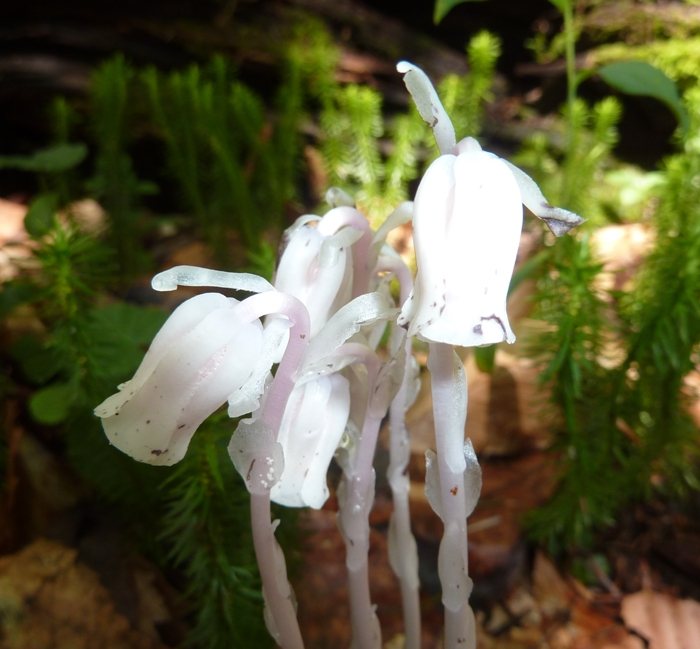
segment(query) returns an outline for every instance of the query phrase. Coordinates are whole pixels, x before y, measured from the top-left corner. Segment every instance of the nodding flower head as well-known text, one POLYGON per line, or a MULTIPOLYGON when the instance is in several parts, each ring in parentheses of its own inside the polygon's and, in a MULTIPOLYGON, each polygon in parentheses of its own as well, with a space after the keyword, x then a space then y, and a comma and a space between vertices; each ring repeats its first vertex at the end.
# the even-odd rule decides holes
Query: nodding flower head
POLYGON ((368 283, 365 259, 371 240, 371 231, 366 217, 353 207, 342 205, 331 210, 323 217, 309 215, 300 217, 284 234, 274 281, 275 288, 299 299, 308 308, 311 324, 311 337, 315 336, 331 316, 354 297, 367 291, 367 287, 357 288, 355 284, 368 283), (316 220, 316 226, 310 225, 316 220))
POLYGON ((111 444, 138 461, 156 465, 172 465, 183 458, 193 434, 204 419, 225 403, 229 396, 243 386, 253 373, 263 345, 263 329, 259 321, 251 322, 241 317, 236 308, 240 302, 217 293, 207 293, 189 299, 175 310, 155 338, 134 377, 119 387, 119 392, 107 399, 95 409, 95 414, 100 417, 106 434, 111 444))
POLYGON ((415 199, 413 226, 418 271, 414 290, 404 306, 398 324, 408 327, 408 333, 433 342, 442 342, 464 346, 478 346, 504 341, 513 342, 515 338, 508 322, 506 310, 506 298, 519 243, 523 217, 522 202, 518 186, 508 167, 497 157, 482 151, 476 140, 470 138, 460 143, 460 154, 440 156, 429 168, 420 185, 415 199))
POLYGON ((284 450, 285 463, 281 479, 272 487, 271 496, 273 501, 284 506, 321 508, 329 496, 326 478, 329 466, 346 426, 350 408, 350 392, 348 380, 339 374, 322 376, 296 387, 290 396, 280 430, 278 440, 284 450))
POLYGON ((558 236, 584 221, 580 216, 549 204, 532 178, 507 161, 483 150, 476 140, 469 137, 455 144, 454 128, 425 72, 404 60, 398 66, 424 120, 432 127, 442 155, 432 163, 419 185, 414 206, 413 228, 418 272, 413 292, 403 307, 398 323, 408 329, 409 335, 417 335, 424 340, 463 346, 481 346, 505 341, 512 343, 516 339, 507 319, 506 300, 521 233, 524 204, 558 236))

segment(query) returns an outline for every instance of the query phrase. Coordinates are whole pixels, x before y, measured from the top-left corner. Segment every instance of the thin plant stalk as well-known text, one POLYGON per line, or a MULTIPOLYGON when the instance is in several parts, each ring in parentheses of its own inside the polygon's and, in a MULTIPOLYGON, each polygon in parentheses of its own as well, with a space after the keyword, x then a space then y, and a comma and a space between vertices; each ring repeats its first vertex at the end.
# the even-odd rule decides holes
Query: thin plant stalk
MULTIPOLYGON (((467 509, 465 488, 466 461, 464 453, 464 430, 467 412, 467 393, 463 367, 450 344, 431 342, 429 346, 428 368, 431 374, 436 446, 440 480, 440 496, 444 529, 438 557, 438 571, 442 589, 442 599, 445 609, 445 649, 476 649, 476 637, 474 617, 468 602, 472 583, 468 576, 467 531, 467 509)), ((397 66, 397 70, 404 75, 404 81, 423 119, 431 126, 441 155, 454 154, 456 150, 456 138, 453 125, 430 81, 423 71, 403 60, 397 66)))
POLYGON ((441 343, 429 343, 428 367, 431 374, 433 407, 437 455, 440 479, 440 495, 444 532, 439 551, 438 569, 443 591, 442 600, 445 607, 445 629, 444 648, 449 649, 475 649, 476 643, 473 614, 468 603, 471 581, 468 576, 467 527, 466 496, 464 487, 466 466, 463 449, 467 407, 466 380, 463 395, 459 394, 459 380, 455 372, 455 356, 452 345, 441 343))
POLYGON ((572 155, 572 140, 574 129, 574 125, 572 121, 574 117, 574 106, 576 99, 578 82, 576 73, 575 50, 575 31, 573 21, 573 4, 572 0, 567 0, 563 4, 564 29, 565 33, 565 50, 567 81, 567 102, 569 117, 569 155, 572 155))
MULTIPOLYGON (((304 645, 298 623, 290 586, 287 578, 283 555, 274 535, 275 523, 271 522, 271 507, 270 488, 260 493, 251 492, 251 517, 254 548, 260 571, 267 608, 274 622, 278 644, 284 649, 303 649, 304 645)), ((276 442, 286 406, 295 384, 293 375, 300 362, 310 336, 310 324, 308 312, 301 302, 292 296, 274 291, 269 291, 253 296, 240 305, 241 310, 246 309, 251 319, 257 319, 269 314, 280 313, 288 317, 292 323, 288 344, 260 416, 261 421, 272 430, 276 442)))
MULTIPOLYGON (((390 460, 387 472, 387 478, 392 492, 393 510, 389 524, 389 549, 391 566, 399 581, 401 590, 405 638, 405 649, 421 649, 421 629, 417 545, 411 529, 409 496, 410 484, 407 469, 410 458, 410 440, 405 421, 409 384, 412 377, 407 365, 400 389, 392 401, 390 409, 390 460)), ((378 271, 391 271, 397 278, 400 285, 400 303, 405 303, 409 298, 413 283, 410 271, 404 263, 393 260, 379 266, 378 271)), ((395 349, 404 344, 407 364, 412 354, 412 339, 406 336, 402 328, 395 325, 392 334, 395 349)))
POLYGON ((365 365, 368 376, 366 412, 356 457, 344 475, 344 484, 339 498, 340 506, 338 518, 346 548, 346 564, 348 571, 352 637, 351 646, 360 649, 381 649, 381 630, 370 598, 368 560, 370 528, 368 518, 375 495, 375 479, 373 463, 382 416, 374 411, 372 403, 381 363, 375 353, 365 345, 354 343, 346 343, 337 352, 355 356, 358 362, 365 365))
POLYGON ((281 551, 274 535, 276 524, 271 522, 271 505, 270 490, 260 494, 251 493, 251 522, 255 553, 261 577, 265 603, 274 621, 274 625, 278 635, 276 641, 282 649, 303 649, 304 645, 294 607, 291 588, 288 581, 283 559, 279 561, 281 551))

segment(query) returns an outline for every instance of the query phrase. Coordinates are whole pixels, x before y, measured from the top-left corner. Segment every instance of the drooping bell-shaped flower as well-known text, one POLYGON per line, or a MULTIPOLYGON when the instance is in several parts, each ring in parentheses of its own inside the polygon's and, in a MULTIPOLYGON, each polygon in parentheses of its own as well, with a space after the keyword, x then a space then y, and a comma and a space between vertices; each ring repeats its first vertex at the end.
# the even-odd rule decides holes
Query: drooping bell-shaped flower
POLYGON ((522 224, 522 204, 526 206, 539 218, 545 221, 555 235, 560 236, 584 221, 580 216, 549 204, 532 178, 510 163, 482 150, 476 139, 467 138, 456 144, 454 129, 431 83, 423 71, 404 60, 397 67, 414 99, 421 115, 432 127, 442 155, 431 165, 422 180, 415 199, 413 223, 417 265, 418 269, 413 293, 404 305, 398 321, 408 332, 430 342, 467 346, 479 346, 515 340, 506 312, 507 293, 516 257, 522 224))
POLYGON ((371 230, 365 217, 353 207, 342 204, 330 210, 324 217, 309 215, 300 217, 285 233, 281 244, 275 276, 273 283, 276 289, 294 296, 308 308, 311 324, 311 337, 315 336, 334 313, 354 297, 367 291, 355 291, 354 283, 363 281, 366 254, 371 241, 371 230))
POLYGON ((347 424, 350 408, 350 393, 348 380, 340 374, 324 376, 297 386, 290 396, 277 440, 284 448, 285 460, 283 476, 271 489, 271 499, 279 504, 291 507, 310 507, 320 510, 330 494, 325 480, 328 468, 347 424))
POLYGON ((263 348, 263 329, 260 322, 243 319, 236 311, 239 301, 216 293, 206 293, 187 300, 175 310, 155 338, 134 377, 119 387, 119 392, 107 399, 94 411, 100 417, 110 443, 136 460, 156 465, 171 465, 182 459, 193 435, 200 424, 248 381, 255 369, 263 348))
POLYGON ((422 180, 415 199, 413 223, 417 265, 418 270, 414 290, 405 305, 399 318, 399 324, 408 327, 408 333, 432 342, 441 342, 463 346, 480 346, 504 341, 513 342, 515 338, 509 324, 506 309, 507 293, 519 245, 523 216, 521 193, 515 178, 503 161, 483 151, 474 138, 460 142, 458 155, 442 155, 430 166, 422 180))

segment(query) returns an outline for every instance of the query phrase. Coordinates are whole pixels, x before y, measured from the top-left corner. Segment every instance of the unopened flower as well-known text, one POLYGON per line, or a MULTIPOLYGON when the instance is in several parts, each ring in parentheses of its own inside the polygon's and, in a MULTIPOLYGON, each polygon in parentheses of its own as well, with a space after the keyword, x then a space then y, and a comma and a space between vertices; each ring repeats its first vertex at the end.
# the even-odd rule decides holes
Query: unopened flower
MULTIPOLYGON (((280 247, 279 260, 273 283, 276 289, 294 296, 308 308, 311 324, 311 337, 315 336, 331 316, 354 297, 354 283, 362 280, 360 276, 364 268, 366 255, 371 239, 369 224, 364 216, 352 207, 342 205, 333 209, 323 217, 309 215, 301 217, 285 233, 280 247), (316 226, 310 225, 316 220, 316 226)), ((367 291, 365 287, 358 295, 367 291)))
POLYGON ((206 293, 188 300, 175 310, 153 341, 133 379, 119 386, 119 392, 107 399, 95 409, 95 414, 100 417, 109 442, 136 460, 156 465, 171 465, 182 459, 193 435, 200 424, 246 383, 253 373, 263 345, 263 329, 259 321, 245 321, 236 311, 239 301, 216 293, 206 293))

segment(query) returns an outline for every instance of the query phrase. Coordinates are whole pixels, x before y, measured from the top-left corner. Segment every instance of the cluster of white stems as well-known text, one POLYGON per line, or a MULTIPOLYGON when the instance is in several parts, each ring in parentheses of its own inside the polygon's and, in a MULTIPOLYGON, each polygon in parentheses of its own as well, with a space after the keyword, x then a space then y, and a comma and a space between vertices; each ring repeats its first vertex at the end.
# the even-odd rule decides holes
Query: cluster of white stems
POLYGON ((467 562, 467 519, 477 503, 482 475, 470 441, 463 439, 467 405, 466 374, 452 346, 476 346, 515 341, 506 312, 506 298, 522 228, 523 203, 559 236, 583 219, 547 203, 533 180, 506 161, 484 151, 473 138, 455 141, 454 129, 425 73, 404 61, 398 66, 423 118, 433 128, 441 153, 422 178, 414 203, 401 204, 375 233, 346 193, 332 188, 326 197, 332 208, 324 217, 305 215, 285 232, 273 284, 254 276, 179 266, 154 277, 153 288, 166 292, 180 286, 205 286, 251 292, 252 296, 240 302, 217 293, 198 294, 177 308, 155 338, 135 376, 96 409, 110 443, 136 460, 156 465, 171 465, 182 459, 199 424, 227 401, 230 417, 242 417, 229 445, 230 456, 250 492, 253 538, 263 586, 267 626, 283 649, 304 647, 282 551, 273 534, 279 521, 271 521, 270 501, 292 507, 322 507, 329 495, 325 475, 334 456, 344 471, 338 491, 338 525, 346 546, 353 649, 381 649, 381 630, 370 597, 368 568, 369 514, 374 498, 374 458, 380 424, 388 412, 391 432, 388 477, 395 507, 389 526, 389 560, 401 585, 407 649, 419 649, 421 641, 417 550, 410 524, 408 463, 411 449, 404 415, 419 391, 418 368, 410 350, 413 335, 428 342, 437 453, 427 452, 426 494, 430 503, 445 525, 438 566, 445 612, 445 648, 475 648, 475 620, 468 601, 472 587, 467 562), (417 265, 415 285, 407 265, 386 242, 388 232, 412 219, 417 265), (388 353, 376 352, 388 325, 390 329, 388 353), (395 279, 400 287, 398 304, 392 297, 391 284, 395 279))

